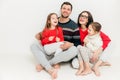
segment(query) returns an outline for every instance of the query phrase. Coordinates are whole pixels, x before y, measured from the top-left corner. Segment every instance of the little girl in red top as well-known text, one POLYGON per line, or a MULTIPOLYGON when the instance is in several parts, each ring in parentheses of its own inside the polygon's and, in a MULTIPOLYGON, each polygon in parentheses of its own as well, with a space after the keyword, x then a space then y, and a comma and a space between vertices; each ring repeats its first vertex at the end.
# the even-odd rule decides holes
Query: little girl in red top
POLYGON ((63 40, 64 42, 64 39, 62 29, 62 28, 58 26, 58 17, 56 13, 52 13, 48 15, 45 28, 44 29, 42 32, 42 41, 41 39, 42 45, 43 45, 45 50, 48 55, 50 55, 54 54, 54 56, 61 52, 62 50, 60 47, 61 44, 64 44, 63 40))

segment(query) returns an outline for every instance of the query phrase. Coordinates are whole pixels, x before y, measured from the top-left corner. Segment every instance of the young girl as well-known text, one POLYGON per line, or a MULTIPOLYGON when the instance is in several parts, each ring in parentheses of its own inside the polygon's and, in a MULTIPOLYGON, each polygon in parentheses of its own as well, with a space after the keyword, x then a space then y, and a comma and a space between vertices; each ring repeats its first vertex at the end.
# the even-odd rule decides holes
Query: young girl
POLYGON ((56 55, 62 51, 62 48, 61 50, 60 45, 64 43, 63 41, 64 41, 63 35, 62 28, 58 26, 58 17, 56 13, 53 13, 49 14, 47 18, 46 25, 42 33, 42 41, 41 39, 42 45, 43 45, 45 50, 48 55, 54 55, 52 54, 56 55))
POLYGON ((84 75, 88 74, 92 72, 90 65, 90 63, 89 63, 91 58, 93 57, 97 57, 98 58, 101 53, 97 54, 94 54, 94 50, 95 51, 100 48, 103 44, 102 40, 100 36, 100 32, 101 26, 98 22, 94 22, 90 24, 88 28, 88 34, 83 41, 84 41, 84 45, 83 46, 79 45, 78 48, 81 56, 82 56, 83 61, 84 71, 80 74, 84 75))

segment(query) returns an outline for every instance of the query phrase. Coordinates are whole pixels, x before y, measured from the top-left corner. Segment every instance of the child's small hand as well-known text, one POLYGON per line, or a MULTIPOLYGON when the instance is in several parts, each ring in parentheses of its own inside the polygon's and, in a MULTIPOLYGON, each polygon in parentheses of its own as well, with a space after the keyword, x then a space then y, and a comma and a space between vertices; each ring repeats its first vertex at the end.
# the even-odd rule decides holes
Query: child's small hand
POLYGON ((60 40, 60 38, 58 37, 56 37, 56 42, 59 42, 60 40))
POLYGON ((55 36, 50 36, 49 39, 49 41, 52 41, 54 37, 55 36))
POLYGON ((91 59, 90 58, 90 62, 95 63, 98 59, 98 54, 93 53, 93 55, 91 59))

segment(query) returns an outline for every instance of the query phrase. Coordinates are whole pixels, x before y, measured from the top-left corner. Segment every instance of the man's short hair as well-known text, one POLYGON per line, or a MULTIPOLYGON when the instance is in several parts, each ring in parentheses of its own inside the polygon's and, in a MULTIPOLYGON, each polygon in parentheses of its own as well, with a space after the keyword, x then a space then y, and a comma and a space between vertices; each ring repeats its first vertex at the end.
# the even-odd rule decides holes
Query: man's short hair
POLYGON ((71 11, 73 8, 73 7, 71 3, 69 2, 63 2, 63 4, 61 6, 62 9, 63 5, 70 5, 71 7, 71 11))

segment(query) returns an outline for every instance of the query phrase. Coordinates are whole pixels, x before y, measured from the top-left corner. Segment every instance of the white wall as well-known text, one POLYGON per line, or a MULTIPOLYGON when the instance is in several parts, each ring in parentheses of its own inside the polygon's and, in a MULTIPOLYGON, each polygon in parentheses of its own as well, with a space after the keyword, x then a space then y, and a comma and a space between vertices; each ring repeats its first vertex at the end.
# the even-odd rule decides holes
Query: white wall
MULTIPOLYGON (((37 32, 41 31, 45 24, 46 18, 49 13, 54 12, 58 13, 59 16, 59 13, 60 7, 63 2, 67 0, 65 0, 0 0, 0 54, 9 54, 13 53, 18 54, 23 54, 30 53, 29 47, 31 43, 35 40, 34 36, 37 32)), ((112 43, 113 47, 111 47, 111 50, 115 56, 120 55, 120 54, 118 54, 119 49, 118 45, 120 40, 120 37, 117 35, 120 34, 119 28, 120 26, 119 22, 120 22, 118 19, 120 19, 120 7, 119 5, 120 1, 118 0, 68 0, 70 2, 73 4, 73 11, 71 16, 70 16, 73 20, 77 21, 78 14, 82 11, 84 10, 88 10, 89 11, 93 14, 94 20, 100 22, 103 26, 102 30, 108 35, 109 35, 112 40, 112 43)))

